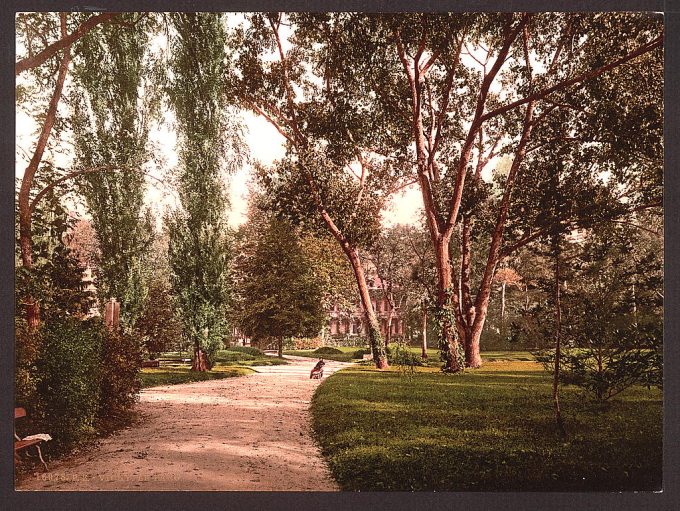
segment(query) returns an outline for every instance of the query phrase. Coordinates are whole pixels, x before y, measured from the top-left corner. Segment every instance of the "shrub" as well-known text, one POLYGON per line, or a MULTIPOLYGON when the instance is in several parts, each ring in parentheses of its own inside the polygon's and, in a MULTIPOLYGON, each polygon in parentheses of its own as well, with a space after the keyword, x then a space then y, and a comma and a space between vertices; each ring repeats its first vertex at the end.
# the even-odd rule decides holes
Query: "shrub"
MULTIPOLYGON (((661 355, 660 351, 645 349, 635 349, 613 348, 603 349, 567 348, 562 349, 560 381, 565 384, 571 384, 582 388, 593 395, 598 401, 605 401, 625 390, 632 385, 639 384, 650 386, 661 386, 662 380, 661 355)), ((551 373, 554 369, 555 350, 543 350, 535 353, 536 359, 543 364, 545 369, 551 373)))
POLYGON ((227 349, 227 351, 243 353, 256 357, 263 356, 263 352, 259 349, 255 347, 245 346, 232 346, 227 349))
POLYGON ((51 320, 42 326, 42 343, 41 352, 36 363, 36 372, 38 376, 37 393, 37 404, 34 409, 38 419, 55 440, 48 445, 59 450, 68 445, 92 436, 95 432, 94 426, 99 406, 100 390, 100 357, 105 335, 100 322, 90 321, 84 322, 70 317, 51 320))
POLYGON ((247 353, 228 350, 224 350, 217 352, 214 358, 215 362, 233 362, 243 360, 254 360, 256 357, 253 355, 247 353))
POLYGON ((367 338, 358 336, 347 336, 345 337, 331 337, 325 340, 324 344, 328 346, 351 347, 364 347, 369 345, 369 342, 367 338))
POLYGON ((314 350, 314 353, 319 354, 340 354, 344 353, 340 350, 336 348, 326 346, 322 347, 321 347, 314 350))
POLYGON ((361 348, 363 349, 356 350, 353 355, 353 358, 358 359, 362 359, 364 355, 367 355, 372 353, 370 348, 361 348))
POLYGON ((299 350, 303 350, 319 348, 322 344, 321 338, 317 336, 318 337, 294 337, 291 339, 292 343, 291 349, 299 350))
POLYGON ((28 411, 29 418, 36 416, 37 396, 37 390, 36 365, 41 343, 41 330, 30 332, 24 319, 15 317, 15 402, 16 406, 23 407, 28 411))
POLYGON ((105 331, 103 347, 102 345, 100 368, 101 373, 100 386, 100 397, 98 413, 98 427, 103 433, 119 426, 127 420, 131 409, 135 402, 140 386, 138 373, 142 360, 142 351, 139 343, 134 336, 120 331, 105 331))
POLYGON ((390 364, 398 365, 401 373, 409 376, 413 374, 416 366, 422 366, 424 365, 420 357, 411 351, 407 345, 401 342, 399 342, 390 347, 386 348, 388 360, 390 364))

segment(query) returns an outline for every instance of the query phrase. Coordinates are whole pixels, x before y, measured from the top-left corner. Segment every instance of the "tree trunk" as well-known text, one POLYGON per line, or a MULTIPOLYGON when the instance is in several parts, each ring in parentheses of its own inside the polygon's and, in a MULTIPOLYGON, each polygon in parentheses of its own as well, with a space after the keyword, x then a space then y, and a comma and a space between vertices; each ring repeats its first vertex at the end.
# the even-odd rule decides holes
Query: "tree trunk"
POLYGON ((501 285, 501 325, 504 326, 505 320, 506 297, 506 283, 504 280, 501 285))
POLYGON ((391 304, 387 303, 389 308, 387 317, 386 322, 385 345, 386 349, 391 341, 392 337, 392 330, 393 314, 391 304))
MULTIPOLYGON (((67 48, 61 61, 55 86, 35 150, 29 164, 25 170, 17 200, 19 213, 19 241, 22 265, 29 272, 33 269, 32 252, 32 214, 30 204, 30 196, 35 176, 47 145, 51 131, 54 126, 58 104, 61 97, 66 75, 70 61, 70 49, 67 48)), ((26 317, 29 328, 36 328, 40 322, 40 307, 36 297, 28 296, 23 298, 26 304, 26 317)), ((62 38, 66 32, 66 13, 61 13, 61 26, 62 38)))
POLYGON ((561 308, 560 285, 560 265, 559 234, 554 234, 553 239, 554 275, 554 286, 555 328, 555 351, 554 370, 552 390, 553 403, 556 422, 559 430, 563 437, 567 436, 561 412, 559 400, 559 382, 561 354, 561 308))
POLYGON ((194 355, 191 370, 194 371, 205 372, 210 370, 210 365, 208 359, 206 355, 200 347, 198 341, 195 341, 194 346, 194 355))
POLYGON ((459 343, 456 334, 454 321, 452 319, 452 312, 451 265, 449 257, 449 238, 443 238, 438 241, 435 251, 438 277, 437 288, 437 300, 436 304, 439 314, 440 326, 440 337, 439 341, 441 357, 445 364, 443 368, 445 372, 458 372, 464 369, 458 361, 459 343))
POLYGON ((278 339, 277 345, 278 343, 278 357, 281 358, 282 358, 283 354, 283 339, 284 338, 280 337, 278 339))
POLYGON ((428 358, 427 351, 427 324, 428 314, 427 309, 428 308, 424 307, 422 313, 422 327, 421 342, 422 342, 421 346, 422 350, 421 354, 421 358, 426 359, 428 358))
POLYGON ((350 261, 358 287, 361 302, 364 312, 364 318, 366 323, 368 338, 376 368, 381 369, 389 367, 386 354, 381 337, 378 321, 374 310, 365 276, 358 252, 345 241, 342 245, 343 250, 348 257, 350 261))

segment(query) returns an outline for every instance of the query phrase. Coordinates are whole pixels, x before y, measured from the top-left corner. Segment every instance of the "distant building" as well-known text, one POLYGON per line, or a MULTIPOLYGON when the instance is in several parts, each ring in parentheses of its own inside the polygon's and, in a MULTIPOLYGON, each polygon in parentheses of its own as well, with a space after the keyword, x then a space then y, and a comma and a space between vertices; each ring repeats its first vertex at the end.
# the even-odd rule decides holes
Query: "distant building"
MULTIPOLYGON (((328 314, 328 333, 333 338, 341 338, 365 336, 367 331, 365 323, 364 310, 363 306, 359 302, 350 310, 344 310, 335 304, 328 314)), ((382 296, 382 291, 378 285, 377 279, 369 279, 369 291, 371 295, 373 309, 376 313, 380 329, 381 335, 385 336, 387 332, 390 309, 390 302, 382 296)), ((399 307, 395 307, 392 312, 391 337, 400 337, 404 335, 404 320, 402 316, 402 312, 399 307)))

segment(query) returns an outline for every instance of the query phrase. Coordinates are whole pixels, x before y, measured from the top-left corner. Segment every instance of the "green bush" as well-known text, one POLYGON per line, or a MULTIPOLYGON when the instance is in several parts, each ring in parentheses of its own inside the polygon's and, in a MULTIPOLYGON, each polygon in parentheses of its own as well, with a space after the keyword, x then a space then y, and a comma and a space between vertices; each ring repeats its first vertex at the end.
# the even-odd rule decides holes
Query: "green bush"
POLYGON ((81 321, 71 317, 50 320, 42 325, 42 344, 39 357, 36 362, 36 372, 38 380, 36 397, 37 403, 33 408, 37 419, 54 439, 49 446, 58 450, 91 436, 95 433, 95 424, 100 400, 100 360, 105 334, 100 321, 81 321))
POLYGON ((325 347, 321 347, 314 350, 314 353, 319 354, 342 354, 343 352, 339 349, 327 346, 323 346, 325 347))
POLYGON ((255 360, 256 356, 247 353, 228 350, 222 350, 217 352, 214 358, 215 362, 232 362, 246 360, 255 360))
POLYGON ((358 359, 362 359, 364 355, 372 354, 371 353, 371 349, 369 348, 361 348, 363 349, 356 350, 353 355, 353 358, 358 359))
POLYGON ((227 348, 227 351, 243 353, 256 357, 263 356, 263 352, 259 349, 255 347, 245 346, 234 346, 227 348))
POLYGON ((26 409, 30 418, 36 416, 37 396, 37 390, 36 365, 41 343, 41 330, 30 332, 24 319, 15 317, 15 405, 26 409))
POLYGON ((130 411, 135 402, 140 386, 138 375, 142 360, 142 352, 140 344, 134 336, 118 331, 105 331, 104 340, 101 353, 100 372, 100 397, 97 422, 98 429, 102 432, 109 431, 118 427, 128 419, 130 411))

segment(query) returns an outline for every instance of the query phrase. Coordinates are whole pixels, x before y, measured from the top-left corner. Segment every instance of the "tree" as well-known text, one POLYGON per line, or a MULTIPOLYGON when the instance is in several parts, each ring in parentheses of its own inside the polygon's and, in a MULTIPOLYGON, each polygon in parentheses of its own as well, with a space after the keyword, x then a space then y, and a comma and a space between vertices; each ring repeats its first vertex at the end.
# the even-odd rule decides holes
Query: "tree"
MULTIPOLYGON (((588 110, 588 104, 575 104, 570 100, 584 97, 580 93, 586 85, 601 82, 621 68, 652 69, 648 83, 657 95, 660 78, 657 67, 662 43, 659 20, 645 15, 517 14, 428 14, 372 16, 346 13, 317 16, 322 52, 351 55, 352 73, 344 73, 346 88, 365 90, 382 108, 397 112, 416 149, 417 175, 438 268, 437 307, 443 320, 443 352, 447 370, 461 370, 455 356, 459 337, 465 350, 465 364, 473 368, 480 365, 479 342, 486 317, 493 276, 500 261, 517 248, 536 239, 531 228, 513 244, 507 242, 505 229, 517 178, 531 167, 524 162, 530 148, 529 143, 541 130, 544 120, 564 109, 588 110), (500 188, 491 191, 482 178, 484 168, 500 154, 508 155, 511 165, 500 188), (338 32, 346 34, 352 49, 334 44, 333 35, 338 32), (471 252, 474 239, 485 239, 482 250, 471 252), (481 269, 477 282, 471 281, 474 265, 481 269), (455 242, 460 247, 454 264, 451 244, 455 242), (502 87, 498 93, 492 86, 498 79, 502 87)), ((614 89, 623 93, 628 82, 616 78, 614 89)), ((647 123, 660 113, 652 107, 646 111, 647 123)), ((635 103, 630 92, 618 96, 635 103)), ((551 151, 549 144, 541 147, 539 151, 551 151)), ((611 96, 597 99, 615 102, 611 96)))
POLYGON ((75 42, 87 34, 100 24, 113 22, 120 15, 116 13, 105 13, 93 15, 87 18, 70 33, 62 32, 61 37, 52 43, 46 43, 46 31, 41 27, 36 27, 34 17, 38 14, 44 25, 44 17, 42 13, 17 13, 17 32, 25 35, 24 45, 27 49, 28 56, 19 60, 15 66, 15 76, 41 65, 62 50, 70 48, 75 42), (39 52, 34 46, 36 38, 45 44, 39 52))
POLYGON ((376 367, 387 367, 387 361, 363 268, 360 250, 366 248, 379 230, 380 211, 391 193, 402 185, 404 174, 408 167, 403 150, 391 151, 395 144, 386 142, 392 135, 378 128, 385 120, 366 108, 367 103, 356 90, 344 88, 333 71, 338 67, 317 49, 317 26, 304 15, 285 16, 280 13, 248 15, 248 26, 235 29, 232 42, 231 66, 240 72, 229 75, 228 88, 241 105, 269 121, 286 140, 287 154, 283 161, 261 173, 263 187, 272 198, 272 208, 285 213, 293 223, 331 234, 343 251, 352 268, 364 313, 369 341, 376 367), (270 59, 266 52, 273 52, 275 60, 270 59), (292 32, 287 38, 283 32, 288 29, 292 32), (292 45, 287 51, 283 45, 292 45))
POLYGON ((213 354, 220 348, 227 331, 226 310, 228 295, 228 265, 230 246, 225 216, 227 201, 223 189, 221 178, 224 171, 227 121, 226 102, 223 85, 226 40, 221 15, 209 13, 187 13, 171 15, 175 34, 172 40, 170 66, 172 77, 168 86, 169 101, 175 112, 180 144, 179 158, 180 162, 176 178, 181 207, 166 217, 165 222, 169 239, 169 259, 172 276, 172 288, 179 304, 185 335, 192 341, 194 352, 192 370, 205 371, 211 367, 213 354))
MULTIPOLYGON (((60 61, 56 80, 36 146, 28 166, 25 170, 17 199, 19 218, 19 241, 22 265, 29 273, 33 267, 32 226, 32 210, 30 201, 36 174, 42 159, 53 127, 55 123, 58 104, 62 94, 65 79, 71 59, 69 46, 64 51, 60 61)), ((25 299, 27 321, 29 328, 37 328, 40 321, 40 308, 35 297, 28 295, 25 299)), ((60 13, 60 30, 63 38, 67 29, 67 18, 65 13, 60 13)))
MULTIPOLYGON (((81 169, 110 167, 111 171, 104 171, 81 174, 79 181, 79 191, 85 198, 99 246, 99 256, 95 267, 98 280, 98 289, 102 303, 113 297, 121 301, 121 322, 127 330, 132 330, 143 309, 148 290, 145 282, 144 263, 154 233, 149 213, 144 211, 145 178, 142 168, 151 158, 147 146, 150 119, 153 115, 158 97, 149 83, 148 32, 153 26, 147 22, 138 24, 135 30, 121 30, 115 25, 104 25, 95 33, 91 33, 74 44, 78 56, 74 59, 73 86, 70 98, 72 109, 72 123, 75 147, 75 168, 81 169), (146 90, 143 101, 139 100, 139 88, 146 90), (96 65, 98 72, 91 72, 96 65)), ((130 23, 137 21, 137 14, 121 15, 121 20, 130 23)))
POLYGON ((318 334, 326 318, 322 303, 323 297, 322 283, 318 280, 310 260, 305 253, 299 238, 290 232, 295 231, 288 222, 256 212, 251 208, 250 220, 261 225, 247 225, 239 249, 239 256, 235 265, 237 276, 237 320, 242 332, 255 340, 275 339, 278 346, 278 353, 281 357, 284 337, 310 337, 318 334))
MULTIPOLYGON (((97 25, 113 20, 116 15, 106 14, 92 16, 86 19, 82 16, 68 16, 67 13, 21 13, 17 15, 17 36, 28 55, 18 61, 16 67, 16 75, 28 71, 34 81, 34 85, 22 83, 17 85, 17 103, 23 103, 29 95, 37 90, 33 100, 44 90, 54 89, 44 112, 34 113, 41 125, 39 137, 34 151, 22 178, 19 193, 17 198, 19 222, 19 240, 22 266, 30 272, 33 266, 32 255, 32 216, 40 200, 58 184, 71 177, 68 175, 54 180, 39 191, 34 189, 36 177, 52 133, 55 127, 60 130, 57 109, 63 92, 65 80, 71 60, 71 47, 74 42, 93 30, 97 25), (44 46, 43 50, 35 54, 35 39, 40 39, 44 46), (73 24, 80 20, 81 24, 68 35, 69 21, 73 24), (59 59, 59 51, 64 52, 59 59), (57 41, 48 42, 56 37, 57 41)), ((27 296, 24 301, 29 328, 37 327, 40 320, 40 309, 36 298, 27 296)))
POLYGON ((385 346, 390 345, 393 315, 396 308, 403 312, 406 308, 409 297, 408 287, 410 283, 412 256, 408 240, 408 227, 398 225, 388 229, 377 238, 367 258, 372 265, 378 278, 381 294, 388 304, 385 346))
MULTIPOLYGON (((622 224, 604 224, 588 232, 572 261, 573 277, 563 304, 569 321, 565 324, 562 360, 563 371, 553 373, 562 383, 577 385, 585 389, 601 402, 609 399, 635 384, 662 385, 662 319, 663 297, 659 290, 662 284, 661 236, 634 226, 622 224)), ((557 353, 547 349, 539 359, 552 368, 557 353)), ((658 226, 659 220, 646 215, 647 225, 658 226)))

